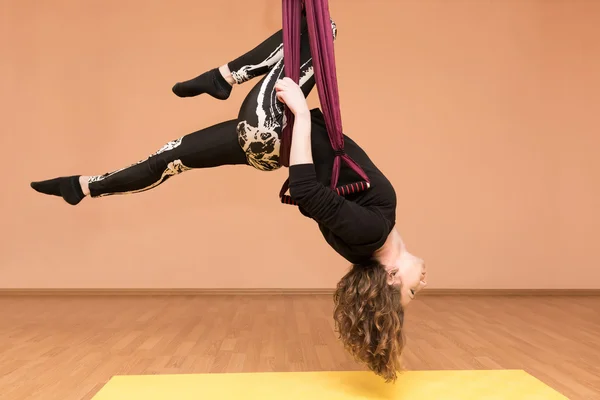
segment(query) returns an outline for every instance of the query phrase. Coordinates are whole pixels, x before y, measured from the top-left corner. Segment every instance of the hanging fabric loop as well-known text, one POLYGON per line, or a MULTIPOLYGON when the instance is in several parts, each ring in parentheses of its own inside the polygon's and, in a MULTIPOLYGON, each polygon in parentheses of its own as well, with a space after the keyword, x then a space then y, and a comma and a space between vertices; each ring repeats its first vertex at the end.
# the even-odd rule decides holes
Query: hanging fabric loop
MULTIPOLYGON (((328 0, 283 0, 283 19, 284 73, 298 84, 300 69, 300 30, 303 6, 306 16, 312 61, 316 86, 330 143, 334 151, 333 167, 330 188, 341 193, 352 191, 357 187, 361 190, 366 190, 370 185, 370 181, 363 169, 344 151, 344 141, 336 71, 333 34, 331 27, 332 22, 329 11, 328 0), (342 162, 346 163, 362 180, 348 186, 352 189, 337 188, 342 162)), ((281 157, 283 166, 289 166, 289 155, 293 125, 293 116, 286 107, 286 124, 282 130, 281 157)), ((282 199, 290 181, 286 180, 279 195, 282 199)))
MULTIPOLYGON (((298 0, 283 0, 282 8, 283 16, 283 26, 284 70, 285 75, 298 84, 300 76, 300 48, 301 26, 303 3, 298 0)), ((291 146, 292 131, 294 123, 294 116, 288 107, 284 106, 284 124, 280 146, 280 163, 284 166, 289 167, 289 157, 291 146)))

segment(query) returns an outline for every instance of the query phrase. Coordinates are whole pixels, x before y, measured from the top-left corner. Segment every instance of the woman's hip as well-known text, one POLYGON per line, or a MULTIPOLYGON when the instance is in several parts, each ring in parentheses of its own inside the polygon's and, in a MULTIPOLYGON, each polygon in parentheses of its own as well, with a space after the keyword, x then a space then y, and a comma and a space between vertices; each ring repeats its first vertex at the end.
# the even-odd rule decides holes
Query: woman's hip
POLYGON ((260 170, 267 171, 277 170, 281 167, 279 161, 282 127, 285 122, 283 103, 278 100, 274 88, 275 83, 280 77, 282 69, 276 66, 250 91, 242 105, 238 116, 237 135, 239 144, 245 153, 250 165, 260 170))

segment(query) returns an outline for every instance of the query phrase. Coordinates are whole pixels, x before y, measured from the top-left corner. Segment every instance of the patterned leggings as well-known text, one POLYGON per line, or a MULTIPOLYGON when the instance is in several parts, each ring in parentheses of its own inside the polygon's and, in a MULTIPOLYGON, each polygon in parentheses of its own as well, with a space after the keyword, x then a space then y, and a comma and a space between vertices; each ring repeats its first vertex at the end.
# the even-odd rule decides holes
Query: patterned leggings
MULTIPOLYGON (((280 137, 284 118, 283 105, 277 98, 274 87, 277 81, 284 77, 282 30, 279 30, 250 51, 228 63, 233 78, 237 84, 242 84, 258 76, 265 75, 249 93, 241 105, 238 118, 220 123, 194 132, 167 143, 157 151, 146 158, 124 168, 89 178, 90 196, 95 197, 143 192, 160 185, 172 176, 191 169, 216 167, 224 165, 249 165, 259 170, 270 171, 280 168, 279 159, 280 137)), ((301 63, 300 86, 305 96, 309 94, 315 85, 306 20, 303 18, 301 41, 301 63)), ((338 37, 335 23, 331 20, 334 38, 338 37)))

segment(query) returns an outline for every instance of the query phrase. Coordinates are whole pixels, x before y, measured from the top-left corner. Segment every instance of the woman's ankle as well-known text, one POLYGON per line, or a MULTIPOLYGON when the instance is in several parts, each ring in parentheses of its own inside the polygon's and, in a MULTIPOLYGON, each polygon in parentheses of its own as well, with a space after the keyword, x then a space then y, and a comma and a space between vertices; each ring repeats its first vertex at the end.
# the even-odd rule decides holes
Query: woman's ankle
POLYGON ((90 194, 89 187, 89 176, 81 176, 79 177, 79 181, 81 188, 81 189, 84 195, 87 196, 90 194))
POLYGON ((230 70, 227 64, 225 64, 219 67, 219 71, 224 79, 231 85, 233 86, 235 84, 235 80, 233 78, 230 70))

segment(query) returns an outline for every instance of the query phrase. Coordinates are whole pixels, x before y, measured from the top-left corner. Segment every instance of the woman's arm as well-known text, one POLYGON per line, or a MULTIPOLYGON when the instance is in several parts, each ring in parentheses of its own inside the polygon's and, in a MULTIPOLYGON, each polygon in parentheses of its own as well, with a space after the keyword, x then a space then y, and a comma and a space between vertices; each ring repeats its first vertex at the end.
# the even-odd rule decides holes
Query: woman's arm
POLYGON ((335 192, 318 182, 311 148, 311 117, 306 100, 300 88, 290 78, 285 78, 275 86, 278 98, 285 103, 295 116, 290 154, 289 181, 290 196, 312 219, 325 226, 348 244, 368 244, 376 242, 388 235, 390 228, 382 214, 349 201, 335 192))
POLYGON ((290 166, 305 164, 313 164, 311 144, 311 117, 307 102, 301 89, 294 81, 286 77, 276 83, 275 88, 277 92, 277 96, 290 110, 294 115, 294 122, 292 140, 290 152, 290 166))
POLYGON ((307 110, 300 113, 295 114, 295 117, 293 129, 292 142, 290 152, 290 166, 305 164, 313 164, 313 160, 311 146, 311 117, 310 112, 307 110))

